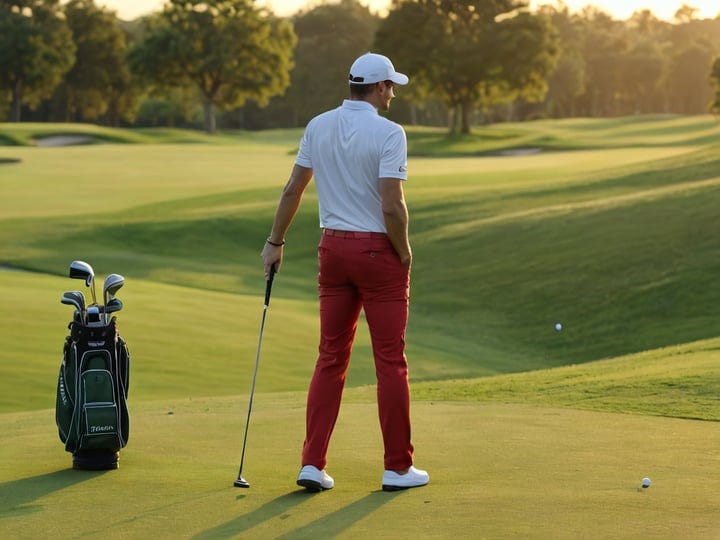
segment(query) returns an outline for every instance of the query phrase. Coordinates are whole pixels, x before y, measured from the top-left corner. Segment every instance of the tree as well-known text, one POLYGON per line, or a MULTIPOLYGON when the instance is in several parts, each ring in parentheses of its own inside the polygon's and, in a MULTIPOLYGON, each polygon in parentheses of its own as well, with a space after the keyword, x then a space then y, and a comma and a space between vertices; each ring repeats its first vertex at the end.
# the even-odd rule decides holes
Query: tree
POLYGON ((665 110, 664 89, 662 83, 664 74, 667 70, 670 47, 669 43, 673 25, 659 19, 648 9, 634 11, 631 18, 625 23, 625 32, 628 42, 627 50, 618 63, 618 70, 620 74, 618 91, 624 106, 623 113, 642 113, 661 112, 665 110))
POLYGON ((62 77, 73 65, 75 50, 70 31, 60 14, 59 0, 0 0, 0 92, 10 95, 10 121, 20 122, 21 118, 21 109, 23 105, 37 106, 42 99, 49 97, 60 82, 62 77))
POLYGON ((133 113, 136 98, 126 57, 127 48, 125 35, 114 13, 97 7, 93 0, 71 0, 65 7, 66 20, 72 32, 76 49, 76 63, 65 76, 64 83, 60 90, 65 102, 65 120, 69 121, 81 118, 94 121, 100 116, 107 113, 110 125, 118 125, 122 116, 128 117, 133 113))
POLYGON ((427 91, 435 92, 454 112, 451 130, 456 130, 459 123, 461 133, 469 133, 471 116, 476 107, 485 108, 492 104, 510 101, 520 96, 529 101, 542 99, 547 87, 546 78, 554 66, 556 55, 556 36, 546 16, 530 14, 526 9, 528 3, 524 0, 394 0, 387 18, 382 21, 376 39, 377 52, 385 51, 414 78, 414 83, 427 91))
POLYGON ((287 99, 295 111, 297 125, 304 125, 316 114, 338 105, 348 93, 347 79, 349 67, 357 57, 370 50, 373 38, 379 22, 378 18, 356 0, 342 0, 337 4, 322 4, 308 11, 297 15, 294 22, 294 28, 298 41, 295 51, 295 66, 291 74, 291 84, 287 94, 287 99), (318 87, 324 91, 318 92, 318 87))
POLYGON ((627 112, 637 114, 653 112, 653 108, 658 106, 657 91, 662 79, 664 64, 664 56, 657 43, 654 39, 639 39, 618 61, 618 97, 626 103, 629 108, 627 112))
POLYGON ((215 106, 225 108, 242 105, 248 98, 264 106, 271 96, 282 94, 289 84, 289 73, 292 66, 292 52, 296 39, 290 24, 256 8, 251 0, 169 0, 160 14, 152 18, 145 39, 131 51, 129 58, 133 69, 147 80, 160 87, 196 86, 202 96, 204 112, 204 129, 209 133, 215 133, 215 106))
POLYGON ((666 34, 668 23, 660 20, 648 9, 642 9, 634 12, 628 21, 627 24, 628 29, 644 37, 657 37, 666 34))
POLYGON ((687 23, 695 19, 699 9, 691 6, 687 4, 683 4, 675 13, 674 16, 675 20, 681 23, 687 23))
POLYGON ((628 40, 623 23, 615 20, 608 14, 593 7, 585 7, 579 15, 583 30, 583 45, 582 54, 585 66, 585 91, 577 100, 577 113, 581 115, 596 117, 617 115, 620 111, 621 103, 619 99, 619 73, 617 67, 618 59, 624 56, 629 46, 628 40))
POLYGON ((676 52, 670 62, 670 67, 664 85, 668 94, 670 108, 672 112, 683 114, 701 114, 707 112, 707 105, 712 96, 712 91, 707 83, 708 71, 712 67, 713 53, 708 43, 700 41, 687 48, 676 52))
POLYGON ((714 96, 713 101, 709 105, 710 112, 716 115, 720 115, 720 56, 714 60, 709 77, 711 85, 714 91, 714 96))
POLYGON ((135 120, 135 125, 146 126, 192 127, 197 128, 202 126, 202 109, 199 105, 197 98, 197 90, 192 87, 178 87, 169 90, 160 97, 146 96, 140 103, 135 120))
POLYGON ((570 14, 568 7, 564 5, 556 6, 545 5, 540 7, 539 11, 549 17, 559 36, 558 56, 556 66, 548 78, 547 111, 552 117, 562 117, 575 116, 575 99, 585 91, 585 61, 582 54, 583 44, 583 29, 577 17, 570 14))

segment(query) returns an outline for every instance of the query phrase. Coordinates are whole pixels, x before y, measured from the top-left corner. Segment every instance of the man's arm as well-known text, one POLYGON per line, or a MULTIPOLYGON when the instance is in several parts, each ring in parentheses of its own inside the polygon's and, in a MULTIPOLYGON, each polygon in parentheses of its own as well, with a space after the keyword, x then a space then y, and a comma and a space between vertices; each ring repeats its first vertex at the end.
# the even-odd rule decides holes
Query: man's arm
POLYGON ((292 222, 301 202, 303 194, 313 175, 313 170, 296 164, 292 170, 291 175, 282 192, 273 223, 270 236, 261 253, 263 260, 265 276, 268 276, 271 266, 275 265, 275 270, 279 271, 282 261, 285 235, 292 222))
POLYGON ((402 263, 407 266, 410 266, 412 259, 412 253, 409 241, 408 234, 409 216, 403 193, 402 180, 397 178, 379 178, 379 187, 382 205, 382 210, 388 236, 392 244, 399 256, 402 263))

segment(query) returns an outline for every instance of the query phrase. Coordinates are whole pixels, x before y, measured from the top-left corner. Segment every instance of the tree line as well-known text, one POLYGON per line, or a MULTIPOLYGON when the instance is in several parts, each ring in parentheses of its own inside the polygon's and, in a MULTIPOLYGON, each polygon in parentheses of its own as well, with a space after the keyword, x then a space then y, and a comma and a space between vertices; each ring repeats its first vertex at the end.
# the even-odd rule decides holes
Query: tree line
POLYGON ((411 76, 412 84, 402 88, 391 112, 392 118, 408 124, 447 125, 451 131, 469 132, 473 124, 539 118, 596 117, 652 113, 702 114, 709 110, 720 115, 720 19, 698 19, 696 9, 683 4, 672 23, 659 20, 649 10, 638 11, 623 22, 592 6, 573 13, 561 0, 531 11, 526 0, 392 0, 387 15, 377 15, 355 0, 319 5, 284 19, 248 0, 166 0, 162 10, 133 21, 120 21, 114 12, 87 0, 0 0, 0 120, 91 122, 107 125, 201 127, 212 134, 218 127, 254 129, 303 126, 313 115, 338 105, 347 94, 347 68, 358 55, 370 50, 391 56, 397 68, 411 76))

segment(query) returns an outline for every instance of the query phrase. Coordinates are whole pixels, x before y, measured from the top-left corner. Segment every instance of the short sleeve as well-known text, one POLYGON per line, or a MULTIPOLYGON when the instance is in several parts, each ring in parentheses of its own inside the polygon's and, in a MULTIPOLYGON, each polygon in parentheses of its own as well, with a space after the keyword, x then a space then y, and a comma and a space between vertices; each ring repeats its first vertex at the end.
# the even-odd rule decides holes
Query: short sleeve
POLYGON ((406 134, 401 126, 394 124, 393 129, 385 141, 382 149, 379 170, 379 178, 398 178, 403 180, 407 179, 407 147, 406 134))
POLYGON ((307 127, 301 139, 298 154, 295 161, 295 164, 307 168, 313 168, 311 157, 311 145, 310 141, 311 137, 310 133, 312 124, 312 121, 307 127))

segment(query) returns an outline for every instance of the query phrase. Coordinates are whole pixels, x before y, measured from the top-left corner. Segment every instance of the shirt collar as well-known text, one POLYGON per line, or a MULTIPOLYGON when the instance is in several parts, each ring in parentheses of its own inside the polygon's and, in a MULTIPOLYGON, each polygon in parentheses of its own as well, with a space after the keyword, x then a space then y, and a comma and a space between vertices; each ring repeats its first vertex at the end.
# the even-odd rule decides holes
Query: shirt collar
POLYGON ((370 103, 366 101, 360 100, 355 100, 345 99, 343 102, 343 108, 354 110, 368 110, 377 113, 377 111, 374 106, 370 103))

